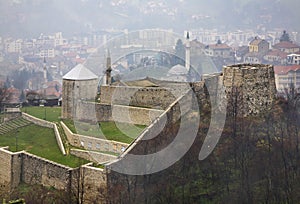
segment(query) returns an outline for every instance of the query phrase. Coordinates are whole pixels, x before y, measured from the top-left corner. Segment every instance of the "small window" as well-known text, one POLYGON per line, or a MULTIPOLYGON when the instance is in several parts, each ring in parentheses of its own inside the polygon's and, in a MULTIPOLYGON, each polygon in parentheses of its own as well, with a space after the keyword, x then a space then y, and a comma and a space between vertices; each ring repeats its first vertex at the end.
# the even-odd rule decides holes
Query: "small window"
POLYGON ((100 144, 98 142, 96 145, 97 150, 98 149, 100 149, 100 144))

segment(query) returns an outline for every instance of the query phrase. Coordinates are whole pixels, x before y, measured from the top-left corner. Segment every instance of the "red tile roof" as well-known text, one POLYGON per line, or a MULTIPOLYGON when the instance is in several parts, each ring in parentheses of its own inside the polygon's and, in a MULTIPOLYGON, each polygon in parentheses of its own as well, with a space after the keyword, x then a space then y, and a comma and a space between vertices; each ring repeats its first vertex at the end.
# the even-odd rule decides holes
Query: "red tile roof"
POLYGON ((62 95, 53 87, 48 87, 48 88, 40 90, 39 93, 40 91, 40 95, 48 97, 56 97, 58 98, 62 95))
POLYGON ((300 48, 300 46, 291 42, 285 41, 278 43, 273 46, 273 47, 278 49, 283 48, 300 48))
POLYGON ((289 66, 274 66, 274 70, 275 74, 280 74, 284 75, 291 71, 295 71, 293 72, 300 70, 300 65, 291 65, 289 66))
POLYGON ((75 60, 74 61, 78 64, 83 64, 85 61, 85 59, 79 58, 75 58, 75 60))
POLYGON ((51 81, 47 82, 47 87, 55 87, 56 86, 61 87, 61 84, 57 81, 51 81))
POLYGON ((266 40, 261 39, 256 37, 256 38, 253 39, 250 43, 250 45, 258 45, 262 42, 266 40))
POLYGON ((209 48, 212 49, 231 49, 231 47, 224 43, 222 44, 213 44, 209 45, 209 48))
POLYGON ((5 103, 18 103, 20 102, 19 98, 20 100, 21 91, 13 87, 11 87, 7 89, 7 95, 4 100, 5 103))
POLYGON ((269 51, 266 55, 271 56, 278 56, 282 58, 286 58, 287 57, 287 53, 279 50, 273 50, 269 51))
POLYGON ((65 57, 74 58, 78 55, 77 54, 76 52, 72 52, 64 54, 65 57))

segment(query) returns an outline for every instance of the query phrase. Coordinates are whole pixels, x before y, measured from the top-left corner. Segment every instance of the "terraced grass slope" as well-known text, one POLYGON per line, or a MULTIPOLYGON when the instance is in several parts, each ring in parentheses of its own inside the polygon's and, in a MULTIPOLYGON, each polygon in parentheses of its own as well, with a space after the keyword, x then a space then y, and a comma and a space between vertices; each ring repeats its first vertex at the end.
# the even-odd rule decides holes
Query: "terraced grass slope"
POLYGON ((24 150, 30 153, 61 164, 71 167, 77 167, 89 162, 85 160, 72 155, 68 155, 64 156, 61 152, 58 146, 53 129, 39 126, 35 125, 28 121, 22 118, 18 118, 11 121, 1 124, 0 127, 1 134, 0 135, 0 147, 9 146, 9 150, 14 152, 24 150))
POLYGON ((18 128, 17 130, 8 132, 4 134, 0 135, 0 147, 9 146, 9 150, 14 152, 24 150, 30 153, 44 158, 67 166, 72 167, 77 167, 88 162, 88 161, 79 158, 71 155, 64 156, 60 151, 55 139, 54 130, 50 128, 41 127, 33 124, 29 124, 29 125, 18 128))
POLYGON ((15 131, 20 128, 32 124, 31 122, 24 119, 20 117, 17 118, 4 123, 0 124, 0 135, 6 134, 7 133, 11 131, 15 131))
POLYGON ((75 126, 74 121, 70 120, 63 120, 63 121, 72 132, 75 133, 99 138, 121 142, 130 144, 135 138, 141 134, 141 132, 147 127, 144 125, 134 125, 126 123, 116 123, 112 121, 103 122, 99 122, 98 125, 90 125, 89 123, 81 122, 77 122, 75 126))

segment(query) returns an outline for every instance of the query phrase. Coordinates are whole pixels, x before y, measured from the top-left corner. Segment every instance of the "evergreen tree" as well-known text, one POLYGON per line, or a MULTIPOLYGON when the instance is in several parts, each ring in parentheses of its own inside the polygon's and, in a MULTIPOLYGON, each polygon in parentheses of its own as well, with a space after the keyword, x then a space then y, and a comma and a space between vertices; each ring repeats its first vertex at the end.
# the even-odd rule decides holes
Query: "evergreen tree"
POLYGON ((178 39, 176 43, 175 50, 175 58, 173 66, 174 65, 179 64, 184 66, 185 62, 185 48, 183 43, 181 39, 178 39))

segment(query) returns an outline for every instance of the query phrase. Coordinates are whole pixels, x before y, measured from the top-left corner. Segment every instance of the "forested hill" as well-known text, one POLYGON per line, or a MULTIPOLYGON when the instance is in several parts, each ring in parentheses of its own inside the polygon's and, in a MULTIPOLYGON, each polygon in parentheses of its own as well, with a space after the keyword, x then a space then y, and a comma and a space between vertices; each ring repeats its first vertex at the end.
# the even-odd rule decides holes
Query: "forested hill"
MULTIPOLYGON (((226 120, 220 139, 212 152, 202 160, 198 160, 200 148, 210 143, 204 143, 208 136, 208 132, 210 128, 210 105, 203 103, 200 108, 201 117, 198 134, 188 152, 179 160, 167 169, 153 174, 143 175, 137 175, 115 174, 112 169, 109 174, 109 183, 113 182, 108 191, 111 203, 159 203, 284 203, 299 203, 300 197, 300 139, 299 125, 300 121, 300 94, 293 89, 282 98, 276 99, 271 109, 256 115, 244 117, 237 114, 241 109, 241 103, 236 95, 229 99, 226 120)), ((149 148, 160 149, 160 143, 152 141, 152 145, 141 148, 147 152, 149 148)), ((192 114, 183 120, 189 124, 193 119, 192 114)), ((175 124, 172 129, 176 134, 179 125, 175 124)), ((184 133, 189 133, 190 129, 185 129, 184 133)))
POLYGON ((298 22, 300 18, 300 14, 298 10, 300 2, 296 0, 233 0, 212 0, 208 1, 190 0, 157 0, 153 1, 139 0, 55 0, 48 1, 40 0, 14 0, 6 1, 2 0, 0 3, 0 36, 8 36, 30 37, 35 36, 42 32, 47 33, 61 31, 68 34, 87 32, 104 29, 122 29, 127 28, 133 30, 145 28, 171 28, 178 32, 190 28, 217 28, 227 30, 232 29, 255 28, 259 25, 264 25, 268 28, 272 28, 277 27, 287 29, 291 29, 300 31, 300 26, 298 22))

